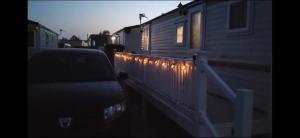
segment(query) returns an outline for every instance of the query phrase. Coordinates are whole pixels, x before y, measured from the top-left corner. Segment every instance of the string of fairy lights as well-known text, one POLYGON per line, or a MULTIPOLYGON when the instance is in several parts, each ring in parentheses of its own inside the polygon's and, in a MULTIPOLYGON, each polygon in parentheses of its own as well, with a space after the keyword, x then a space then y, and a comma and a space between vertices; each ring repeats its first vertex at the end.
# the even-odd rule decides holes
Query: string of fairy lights
POLYGON ((160 64, 162 68, 165 69, 168 67, 169 67, 173 70, 178 69, 178 68, 184 71, 187 71, 188 69, 192 69, 192 65, 188 62, 182 61, 178 61, 170 59, 164 59, 160 57, 160 58, 155 57, 151 57, 141 56, 135 54, 127 53, 117 53, 116 52, 115 57, 124 61, 125 62, 130 61, 134 61, 139 63, 140 64, 147 65, 147 64, 159 66, 160 64))

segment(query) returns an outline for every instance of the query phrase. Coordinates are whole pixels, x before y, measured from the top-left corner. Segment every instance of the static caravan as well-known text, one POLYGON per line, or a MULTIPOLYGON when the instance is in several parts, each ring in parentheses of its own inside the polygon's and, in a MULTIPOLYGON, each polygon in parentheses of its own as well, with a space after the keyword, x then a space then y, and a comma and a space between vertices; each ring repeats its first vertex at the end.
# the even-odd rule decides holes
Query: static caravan
MULTIPOLYGON (((89 44, 91 47, 103 49, 107 44, 111 44, 112 43, 111 40, 111 35, 108 34, 110 33, 106 31, 106 33, 104 30, 104 32, 97 34, 91 34, 88 38, 88 40, 87 40, 89 44)), ((85 41, 82 41, 80 45, 83 45, 83 42, 85 41)))
POLYGON ((125 50, 123 51, 130 52, 136 52, 136 53, 140 51, 140 45, 141 41, 140 25, 135 25, 133 26, 125 27, 122 29, 114 33, 111 38, 112 42, 112 44, 120 44, 125 46, 125 50))
MULTIPOLYGON (((244 129, 253 135, 272 134, 272 25, 272 0, 233 0, 229 1, 217 0, 204 0, 202 1, 193 1, 184 5, 179 4, 177 8, 171 11, 142 24, 141 50, 149 53, 151 55, 138 55, 133 58, 131 54, 121 53, 116 56, 120 64, 117 69, 127 71, 139 81, 144 83, 155 91, 160 91, 170 97, 175 103, 174 109, 178 107, 177 112, 190 108, 191 112, 185 114, 193 114, 195 109, 201 108, 206 115, 211 119, 212 125, 207 125, 211 133, 216 135, 215 130, 217 130, 221 136, 233 136, 236 129, 222 128, 237 119, 237 115, 232 113, 236 108, 233 109, 229 103, 228 95, 233 95, 231 101, 236 101, 236 95, 239 90, 248 90, 253 92, 253 105, 251 109, 252 123, 252 129, 244 129), (182 107, 187 108, 180 108, 181 102, 185 94, 189 95, 192 99, 195 90, 193 85, 207 77, 207 82, 201 83, 201 86, 205 84, 205 92, 207 89, 207 95, 203 94, 204 99, 198 100, 197 106, 189 105, 189 100, 182 101, 182 107), (162 74, 156 76, 164 76, 161 80, 164 86, 158 86, 150 81, 147 74, 156 74, 159 72, 162 74), (168 66, 173 71, 177 72, 180 81, 175 81, 169 84, 163 82, 168 82, 168 66), (130 72, 130 67, 133 63, 125 64, 131 60, 137 64, 143 64, 143 66, 136 65, 135 68, 140 68, 143 73, 130 72), (205 60, 200 66, 194 67, 189 71, 189 66, 196 66, 195 61, 195 57, 201 57, 201 55, 205 56, 205 60), (201 71, 195 74, 207 73, 202 78, 194 79, 194 68, 200 68, 201 71), (172 99, 172 94, 177 92, 168 92, 171 91, 179 91, 172 99), (151 69, 151 61, 154 61, 153 65, 155 69, 151 69), (157 71, 160 65, 163 72, 157 71), (176 64, 179 65, 179 62, 181 67, 177 68, 176 64), (184 77, 187 76, 193 80, 190 80, 184 77), (220 92, 223 90, 228 92, 226 93, 220 92), (217 129, 211 129, 213 126, 217 129), (203 105, 198 105, 202 102, 203 105), (181 65, 183 63, 187 65, 181 65)), ((195 136, 199 136, 199 129, 193 130, 193 125, 186 124, 187 121, 180 121, 177 116, 173 118, 188 131, 195 136)), ((174 74, 170 74, 170 80, 174 80, 174 74)), ((238 109, 241 114, 243 108, 238 109)), ((204 123, 208 119, 204 118, 204 123)), ((244 99, 242 102, 248 101, 244 99)))
MULTIPOLYGON (((142 47, 149 45, 145 50, 149 50, 152 55, 186 58, 191 57, 194 53, 202 51, 206 53, 208 57, 208 64, 209 64, 234 88, 246 87, 255 90, 255 108, 267 112, 271 109, 271 82, 272 78, 271 74, 272 54, 272 0, 263 1, 255 0, 219 1, 213 1, 207 0, 206 3, 197 2, 193 2, 181 8, 176 9, 165 15, 159 17, 151 21, 144 29, 149 40, 142 43, 142 47), (150 28, 151 34, 147 33, 150 28)), ((209 91, 214 92, 214 86, 209 85, 209 91)))
POLYGON ((57 33, 46 27, 42 25, 37 22, 36 22, 29 20, 28 21, 28 47, 37 48, 57 48, 58 46, 58 33, 57 33))

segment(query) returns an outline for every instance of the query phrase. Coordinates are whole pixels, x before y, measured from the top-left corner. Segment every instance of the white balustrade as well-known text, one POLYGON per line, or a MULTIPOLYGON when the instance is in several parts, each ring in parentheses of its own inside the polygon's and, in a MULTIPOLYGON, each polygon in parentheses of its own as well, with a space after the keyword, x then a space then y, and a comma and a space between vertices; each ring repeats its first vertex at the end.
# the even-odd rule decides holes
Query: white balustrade
POLYGON ((152 89, 162 96, 166 97, 175 103, 190 109, 197 113, 210 131, 213 136, 219 136, 213 125, 208 119, 206 113, 206 106, 207 92, 206 88, 207 78, 209 76, 225 95, 235 106, 235 128, 236 132, 235 136, 251 136, 252 118, 253 91, 244 89, 234 92, 226 83, 207 63, 205 56, 196 55, 196 61, 190 59, 163 57, 135 54, 124 53, 115 53, 115 68, 116 72, 127 72, 130 77, 152 89))
POLYGON ((131 78, 135 79, 140 82, 159 93, 161 95, 170 98, 174 102, 184 105, 189 108, 195 108, 197 103, 192 91, 192 85, 193 79, 198 79, 192 76, 194 71, 195 73, 195 68, 193 68, 193 64, 192 59, 180 59, 174 58, 158 57, 143 55, 134 54, 126 53, 116 53, 115 58, 115 64, 116 72, 127 72, 131 78))

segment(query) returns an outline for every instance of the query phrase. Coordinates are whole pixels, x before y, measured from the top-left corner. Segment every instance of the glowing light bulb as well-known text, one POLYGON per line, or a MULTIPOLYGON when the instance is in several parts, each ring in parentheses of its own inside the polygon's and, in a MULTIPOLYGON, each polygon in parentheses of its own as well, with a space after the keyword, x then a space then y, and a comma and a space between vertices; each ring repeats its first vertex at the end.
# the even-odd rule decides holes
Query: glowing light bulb
POLYGON ((182 70, 185 70, 186 68, 185 64, 184 66, 183 64, 181 67, 182 70))
POLYGON ((175 64, 172 64, 171 67, 173 70, 175 68, 175 64))
POLYGON ((148 62, 148 58, 145 58, 144 60, 144 64, 147 64, 148 62))

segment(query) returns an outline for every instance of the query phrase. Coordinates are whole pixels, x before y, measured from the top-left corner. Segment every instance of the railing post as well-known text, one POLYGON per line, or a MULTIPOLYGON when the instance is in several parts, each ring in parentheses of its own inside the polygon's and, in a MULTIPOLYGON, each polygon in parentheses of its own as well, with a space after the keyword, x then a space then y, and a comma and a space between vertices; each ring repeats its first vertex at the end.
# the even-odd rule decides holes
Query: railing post
MULTIPOLYGON (((219 135, 218 133, 211 122, 208 120, 207 115, 207 73, 205 69, 208 63, 207 62, 207 56, 203 54, 198 54, 196 57, 195 61, 194 61, 196 65, 196 76, 194 80, 193 78, 193 81, 197 81, 196 92, 197 110, 200 114, 198 122, 200 123, 204 123, 209 131, 212 137, 219 137, 219 135)), ((194 85, 196 84, 194 83, 193 83, 194 85)))
POLYGON ((196 90, 195 90, 197 95, 196 96, 197 106, 198 112, 200 112, 206 115, 206 111, 207 93, 207 75, 203 67, 203 64, 207 64, 207 57, 204 55, 201 54, 197 55, 196 64, 196 72, 195 76, 198 76, 192 81, 196 81, 197 82, 193 83, 195 85, 196 83, 196 90))
POLYGON ((252 121, 253 103, 253 91, 248 89, 238 89, 237 92, 237 96, 234 104, 235 106, 235 132, 234 136, 241 137, 251 137, 252 131, 252 121))

